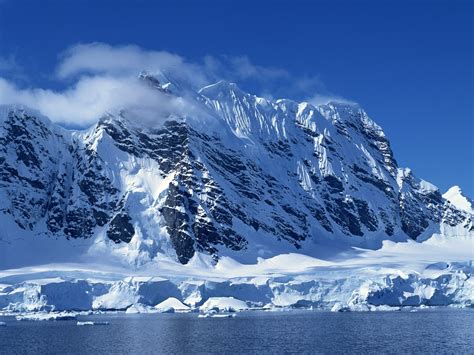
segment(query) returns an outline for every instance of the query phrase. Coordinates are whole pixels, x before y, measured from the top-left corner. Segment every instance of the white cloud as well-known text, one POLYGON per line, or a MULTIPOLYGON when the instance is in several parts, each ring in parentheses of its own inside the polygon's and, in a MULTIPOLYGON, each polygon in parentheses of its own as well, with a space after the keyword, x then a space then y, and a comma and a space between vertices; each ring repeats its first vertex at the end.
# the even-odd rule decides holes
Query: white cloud
POLYGON ((196 64, 186 62, 182 57, 165 51, 145 51, 136 46, 121 46, 115 47, 100 43, 74 45, 61 55, 56 73, 59 80, 71 82, 70 86, 61 91, 37 88, 20 88, 12 82, 0 77, 0 104, 20 104, 37 110, 55 122, 84 126, 92 124, 107 112, 117 112, 125 109, 128 114, 145 121, 157 120, 171 113, 184 116, 196 113, 197 108, 189 100, 164 94, 138 79, 138 73, 144 70, 154 72, 159 70, 171 74, 174 79, 188 83, 192 86, 199 87, 209 82, 204 70, 196 64))
POLYGON ((20 89, 4 79, 0 79, 0 104, 19 104, 36 109, 53 121, 68 124, 83 126, 90 125, 107 112, 117 112, 124 109, 134 118, 149 122, 166 116, 171 112, 178 115, 185 116, 197 110, 185 98, 171 97, 151 88, 135 78, 116 78, 108 76, 97 76, 93 77, 83 77, 72 87, 64 91, 59 92, 41 89, 20 89))
POLYGON ((282 80, 292 78, 289 72, 280 68, 259 66, 255 64, 246 56, 222 56, 218 57, 212 56, 206 56, 203 61, 203 69, 207 76, 218 80, 224 78, 230 81, 235 81, 239 82, 249 80, 264 83, 276 80, 282 80))
POLYGON ((290 77, 290 74, 286 70, 278 68, 266 67, 256 65, 250 61, 250 60, 247 56, 231 57, 230 62, 232 66, 231 70, 235 72, 238 77, 242 79, 255 78, 262 80, 282 79, 286 79, 290 77))
POLYGON ((177 79, 183 80, 199 87, 208 83, 208 79, 200 66, 195 64, 186 62, 181 56, 164 51, 146 51, 135 45, 117 46, 114 47, 103 43, 91 43, 89 44, 81 44, 71 47, 61 55, 61 62, 58 67, 57 72, 59 78, 64 79, 83 74, 87 74, 123 76, 137 75, 137 73, 143 70, 153 72, 159 70, 170 74, 177 79))
POLYGON ((355 104, 355 102, 347 99, 340 96, 334 95, 326 95, 316 94, 304 100, 305 101, 310 103, 314 105, 320 105, 327 104, 330 102, 337 102, 351 104, 355 104))
MULTIPOLYGON (((175 80, 187 83, 196 89, 221 79, 242 83, 253 82, 266 96, 283 97, 310 97, 309 102, 318 103, 335 99, 340 101, 345 99, 333 96, 313 95, 323 86, 318 77, 294 77, 288 71, 277 68, 259 66, 251 62, 248 57, 208 56, 198 63, 192 63, 178 55, 164 51, 146 51, 135 45, 113 46, 102 43, 78 44, 66 50, 60 57, 56 72, 56 76, 59 80, 70 84, 63 90, 57 91, 39 88, 20 88, 12 82, 0 77, 0 104, 20 104, 36 109, 53 121, 80 126, 90 125, 107 112, 115 112, 124 109, 138 119, 151 122, 172 112, 184 116, 206 116, 205 112, 201 110, 189 100, 164 94, 152 88, 137 78, 139 72, 143 70, 154 72, 161 71, 175 80)), ((0 59, 0 69, 9 70, 17 65, 13 57, 0 59)))
POLYGON ((0 56, 0 74, 4 74, 10 76, 8 77, 13 78, 18 81, 25 81, 26 78, 23 72, 23 69, 18 63, 15 55, 11 54, 7 56, 0 56))

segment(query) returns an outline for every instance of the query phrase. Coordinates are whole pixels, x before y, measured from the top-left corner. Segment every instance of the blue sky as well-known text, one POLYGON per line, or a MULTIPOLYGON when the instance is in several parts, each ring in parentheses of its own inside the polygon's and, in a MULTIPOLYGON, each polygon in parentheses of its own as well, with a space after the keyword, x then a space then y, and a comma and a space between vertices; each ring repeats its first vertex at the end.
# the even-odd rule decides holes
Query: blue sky
POLYGON ((472 2, 468 0, 360 1, 148 1, 68 1, 0 0, 0 77, 19 90, 39 88, 61 91, 77 84, 74 78, 77 72, 61 76, 58 71, 77 44, 103 43, 110 51, 132 44, 134 53, 149 56, 150 51, 176 54, 190 68, 206 68, 213 63, 214 75, 237 81, 243 89, 259 94, 304 99, 319 97, 340 97, 360 103, 374 120, 384 128, 400 165, 412 168, 416 175, 432 182, 444 190, 454 184, 459 184, 467 194, 474 198, 473 155, 473 51, 472 2))

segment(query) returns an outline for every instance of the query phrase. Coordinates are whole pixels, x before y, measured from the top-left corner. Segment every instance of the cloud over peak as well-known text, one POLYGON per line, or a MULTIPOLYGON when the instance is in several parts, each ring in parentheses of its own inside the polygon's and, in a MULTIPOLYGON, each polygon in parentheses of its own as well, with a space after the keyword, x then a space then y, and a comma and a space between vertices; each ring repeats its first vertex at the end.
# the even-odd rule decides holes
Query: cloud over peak
POLYGON ((195 64, 187 62, 182 56, 165 51, 146 51, 135 45, 113 46, 102 43, 90 43, 88 44, 80 44, 70 47, 60 56, 61 60, 57 69, 57 74, 59 78, 64 79, 80 75, 93 74, 91 75, 135 76, 141 71, 148 71, 152 72, 158 70, 171 73, 181 80, 189 82, 197 86, 205 85, 209 79, 205 74, 201 67, 195 64))
MULTIPOLYGON (((116 112, 122 109, 133 112, 144 120, 151 120, 159 116, 172 112, 183 115, 196 113, 196 108, 185 98, 178 98, 163 94, 138 79, 138 74, 142 71, 165 73, 179 82, 183 82, 196 90, 204 86, 222 79, 243 83, 253 83, 260 91, 260 95, 271 96, 267 93, 294 95, 301 99, 315 98, 315 91, 324 90, 324 86, 317 76, 295 77, 284 69, 257 65, 251 62, 248 57, 208 56, 197 62, 191 62, 176 54, 164 51, 145 50, 135 45, 112 46, 108 44, 95 42, 73 45, 60 54, 55 73, 52 77, 59 82, 66 84, 66 88, 58 91, 45 88, 22 88, 16 83, 0 77, 0 104, 20 104, 36 109, 53 121, 65 124, 84 127, 93 123, 107 112, 116 112), (281 94, 277 89, 283 87, 287 90, 281 94)), ((11 67, 12 61, 0 60, 0 66, 7 70, 11 67)))

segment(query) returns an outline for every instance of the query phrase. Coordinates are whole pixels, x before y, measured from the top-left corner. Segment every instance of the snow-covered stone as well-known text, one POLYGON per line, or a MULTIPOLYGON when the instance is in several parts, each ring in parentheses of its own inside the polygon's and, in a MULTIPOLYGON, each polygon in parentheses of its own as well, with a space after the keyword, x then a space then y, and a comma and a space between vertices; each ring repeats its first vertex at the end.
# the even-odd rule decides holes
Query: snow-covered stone
POLYGON ((140 304, 135 304, 127 308, 125 313, 130 314, 139 314, 154 313, 158 312, 152 307, 140 304))
POLYGON ((235 312, 250 309, 246 302, 240 300, 233 297, 211 297, 199 308, 201 312, 207 312, 212 310, 216 310, 220 312, 235 312))
POLYGON ((171 309, 175 312, 190 312, 191 308, 188 306, 184 304, 176 298, 172 297, 171 297, 156 305, 154 308, 160 312, 164 313, 163 312, 171 309))
POLYGON ((331 312, 344 312, 349 311, 349 307, 346 305, 341 304, 341 303, 338 302, 334 304, 331 309, 331 312))

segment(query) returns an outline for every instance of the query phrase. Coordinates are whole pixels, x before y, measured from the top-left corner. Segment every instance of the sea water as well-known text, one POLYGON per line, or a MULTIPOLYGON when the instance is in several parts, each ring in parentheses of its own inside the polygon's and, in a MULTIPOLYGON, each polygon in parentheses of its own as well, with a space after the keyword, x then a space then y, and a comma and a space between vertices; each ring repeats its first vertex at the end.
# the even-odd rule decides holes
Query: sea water
POLYGON ((474 353, 474 309, 438 309, 434 310, 378 312, 359 312, 337 313, 318 311, 267 312, 259 311, 238 313, 234 318, 199 318, 197 314, 106 314, 77 317, 79 321, 109 322, 106 326, 77 326, 77 320, 55 321, 18 321, 11 317, 0 317, 7 325, 0 328, 0 353, 64 354, 83 353, 136 354, 169 353, 185 354, 194 353, 325 353, 329 354, 340 353, 474 353))

